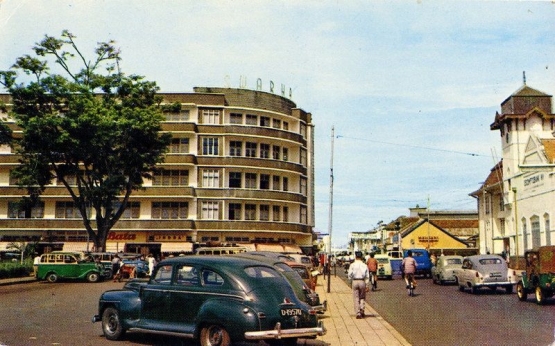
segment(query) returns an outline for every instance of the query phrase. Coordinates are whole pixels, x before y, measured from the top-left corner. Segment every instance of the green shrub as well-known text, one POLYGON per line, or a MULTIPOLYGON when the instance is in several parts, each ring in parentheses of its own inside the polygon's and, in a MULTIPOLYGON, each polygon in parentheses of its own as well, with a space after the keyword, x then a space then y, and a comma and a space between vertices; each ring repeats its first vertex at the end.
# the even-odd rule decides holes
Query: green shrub
POLYGON ((22 264, 18 262, 6 262, 0 263, 0 279, 13 278, 29 276, 33 271, 33 266, 32 261, 24 261, 24 263, 22 264))

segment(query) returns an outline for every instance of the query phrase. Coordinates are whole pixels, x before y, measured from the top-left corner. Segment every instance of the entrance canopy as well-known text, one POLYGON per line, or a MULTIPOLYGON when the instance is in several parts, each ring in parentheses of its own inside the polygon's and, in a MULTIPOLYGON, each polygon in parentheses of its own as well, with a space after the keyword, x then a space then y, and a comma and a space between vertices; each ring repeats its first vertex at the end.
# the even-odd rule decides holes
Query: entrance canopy
POLYGON ((193 251, 193 244, 189 242, 165 242, 161 243, 161 252, 164 253, 175 253, 182 252, 189 253, 193 251))
POLYGON ((88 247, 88 249, 92 249, 93 245, 92 243, 89 243, 87 247, 87 242, 65 242, 63 246, 63 251, 72 252, 86 252, 88 247))

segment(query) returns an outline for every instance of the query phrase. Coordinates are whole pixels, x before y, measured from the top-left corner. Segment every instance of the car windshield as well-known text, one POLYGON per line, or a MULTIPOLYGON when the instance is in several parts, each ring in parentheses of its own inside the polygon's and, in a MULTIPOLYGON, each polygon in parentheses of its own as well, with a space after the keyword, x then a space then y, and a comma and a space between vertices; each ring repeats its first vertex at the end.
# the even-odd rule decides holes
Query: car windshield
POLYGON ((387 258, 376 258, 377 260, 377 262, 382 263, 388 263, 389 261, 389 259, 387 258))
POLYGON ((453 265, 455 265, 462 264, 462 263, 461 259, 448 259, 447 261, 446 259, 446 264, 453 265))
POLYGON ((495 258, 488 258, 484 259, 480 259, 479 262, 480 264, 485 265, 502 264, 501 259, 495 258))

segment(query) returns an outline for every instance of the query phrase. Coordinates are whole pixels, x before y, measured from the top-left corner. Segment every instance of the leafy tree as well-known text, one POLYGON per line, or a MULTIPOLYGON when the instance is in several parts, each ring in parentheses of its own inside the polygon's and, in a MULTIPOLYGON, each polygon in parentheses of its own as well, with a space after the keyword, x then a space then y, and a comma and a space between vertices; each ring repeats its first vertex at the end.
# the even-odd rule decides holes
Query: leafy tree
POLYGON ((0 81, 11 95, 13 104, 10 115, 22 131, 22 136, 13 136, 14 151, 20 156, 20 165, 12 173, 22 187, 28 190, 27 204, 36 202, 49 184, 56 180, 65 186, 82 218, 84 226, 98 251, 104 250, 108 233, 120 218, 128 204, 132 192, 141 189, 144 178, 150 178, 158 163, 162 163, 172 135, 162 133, 160 123, 163 119, 156 83, 143 80, 142 76, 132 75, 126 76, 120 69, 120 52, 114 45, 114 41, 97 43, 93 60, 88 60, 77 47, 74 35, 66 30, 57 38, 45 35, 44 39, 33 47, 34 54, 19 57, 9 71, 0 71, 0 81), (21 78, 17 72, 27 75, 21 78))

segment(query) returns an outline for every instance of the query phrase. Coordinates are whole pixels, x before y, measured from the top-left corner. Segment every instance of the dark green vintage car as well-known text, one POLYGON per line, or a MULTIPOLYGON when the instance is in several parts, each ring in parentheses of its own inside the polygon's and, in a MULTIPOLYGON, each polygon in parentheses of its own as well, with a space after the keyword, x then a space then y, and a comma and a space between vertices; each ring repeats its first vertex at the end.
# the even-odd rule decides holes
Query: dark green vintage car
POLYGON ((167 259, 159 263, 149 281, 132 281, 127 283, 123 289, 106 291, 100 296, 98 314, 93 317, 93 322, 101 321, 104 335, 108 340, 119 340, 127 331, 146 332, 180 336, 199 340, 201 345, 229 345, 233 342, 248 340, 266 340, 281 345, 296 344, 297 338, 314 338, 325 333, 323 323, 317 319, 317 312, 305 303, 300 301, 287 281, 273 266, 253 260, 244 258, 223 256, 189 256, 167 259))

